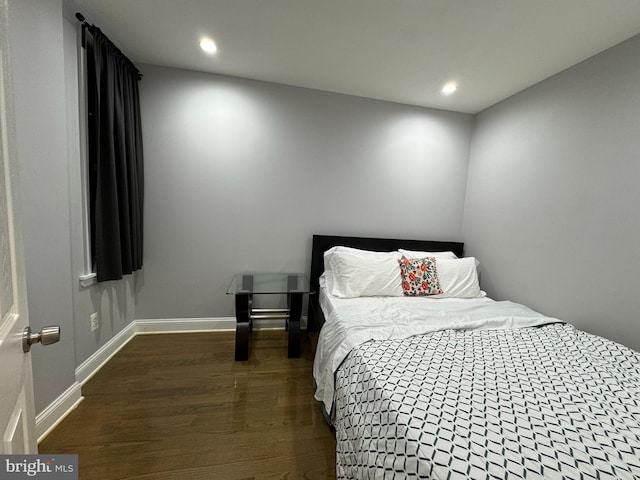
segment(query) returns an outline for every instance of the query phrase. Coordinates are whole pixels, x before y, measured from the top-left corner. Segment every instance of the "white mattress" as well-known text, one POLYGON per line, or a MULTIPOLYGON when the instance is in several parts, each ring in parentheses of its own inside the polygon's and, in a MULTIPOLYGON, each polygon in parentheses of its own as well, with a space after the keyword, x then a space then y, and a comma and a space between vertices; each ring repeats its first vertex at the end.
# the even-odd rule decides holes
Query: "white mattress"
POLYGON ((356 346, 371 340, 399 339, 446 329, 506 329, 540 325, 560 321, 545 316, 522 305, 511 302, 495 301, 486 297, 471 299, 435 299, 427 297, 379 297, 339 298, 328 295, 321 284, 320 291, 320 302, 326 321, 321 331, 315 357, 313 373, 316 384, 315 398, 323 403, 328 414, 332 411, 334 388, 334 373, 347 355, 356 346))
POLYGON ((640 354, 613 342, 580 331, 569 325, 511 302, 498 302, 487 299, 466 300, 386 297, 343 299, 329 297, 320 289, 320 301, 327 320, 320 333, 313 373, 318 386, 316 396, 332 414, 336 431, 336 479, 341 480, 385 479, 463 480, 474 479, 556 480, 593 479, 632 480, 640 479, 640 354))

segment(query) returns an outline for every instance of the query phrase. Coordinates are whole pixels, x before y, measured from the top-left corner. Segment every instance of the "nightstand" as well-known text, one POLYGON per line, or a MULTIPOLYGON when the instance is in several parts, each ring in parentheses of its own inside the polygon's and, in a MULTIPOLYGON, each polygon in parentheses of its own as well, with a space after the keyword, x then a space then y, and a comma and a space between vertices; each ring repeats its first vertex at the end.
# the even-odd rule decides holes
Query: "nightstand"
POLYGON ((247 360, 249 355, 249 336, 252 331, 254 320, 273 319, 286 319, 288 334, 288 358, 300 358, 301 340, 300 324, 303 296, 312 292, 307 276, 299 273, 244 273, 246 274, 236 274, 226 293, 235 295, 236 330, 235 361, 247 360), (287 295, 287 308, 253 308, 253 295, 276 295, 274 294, 287 295))

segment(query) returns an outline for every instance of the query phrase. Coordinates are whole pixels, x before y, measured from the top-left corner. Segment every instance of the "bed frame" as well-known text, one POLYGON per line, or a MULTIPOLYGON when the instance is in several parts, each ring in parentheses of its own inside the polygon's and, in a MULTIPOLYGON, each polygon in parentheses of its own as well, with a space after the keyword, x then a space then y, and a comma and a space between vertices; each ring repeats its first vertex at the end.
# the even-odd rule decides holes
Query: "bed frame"
POLYGON ((401 248, 409 250, 426 251, 452 251, 459 257, 463 256, 464 243, 445 241, 411 240, 341 236, 319 235, 313 235, 310 277, 310 285, 312 292, 309 297, 308 318, 308 331, 318 331, 325 322, 319 304, 319 278, 324 270, 324 252, 335 246, 344 246, 374 251, 393 251, 401 248))

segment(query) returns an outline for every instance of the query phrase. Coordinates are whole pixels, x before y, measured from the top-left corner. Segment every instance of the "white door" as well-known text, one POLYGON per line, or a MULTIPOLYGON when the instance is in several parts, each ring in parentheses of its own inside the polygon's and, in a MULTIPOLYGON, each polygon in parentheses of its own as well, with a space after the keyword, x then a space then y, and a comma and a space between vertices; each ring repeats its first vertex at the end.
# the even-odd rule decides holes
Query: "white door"
POLYGON ((22 332, 28 324, 25 275, 20 221, 17 215, 18 182, 17 178, 18 168, 16 157, 12 94, 9 68, 7 0, 0 0, 0 272, 0 436, 0 454, 37 453, 37 440, 35 436, 35 421, 32 371, 30 354, 22 352, 22 332))

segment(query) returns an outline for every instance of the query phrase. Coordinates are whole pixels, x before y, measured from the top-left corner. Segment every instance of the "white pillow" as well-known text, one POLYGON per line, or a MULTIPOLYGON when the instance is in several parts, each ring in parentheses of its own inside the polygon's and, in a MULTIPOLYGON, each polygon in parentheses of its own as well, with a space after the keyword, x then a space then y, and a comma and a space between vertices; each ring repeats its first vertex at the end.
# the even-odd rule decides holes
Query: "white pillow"
POLYGON ((325 274, 327 292, 331 295, 342 298, 348 298, 372 296, 403 296, 402 289, 399 264, 398 263, 399 256, 398 252, 378 252, 363 250, 348 247, 338 246, 330 249, 324 253, 325 274))
POLYGON ((437 259, 436 262, 437 273, 443 293, 428 298, 476 298, 486 295, 480 289, 477 271, 477 265, 480 263, 473 257, 466 257, 457 259, 437 259))
POLYGON ((445 259, 456 259, 458 258, 452 251, 434 252, 414 251, 402 249, 398 249, 400 255, 410 259, 417 258, 435 257, 436 260, 445 259))

